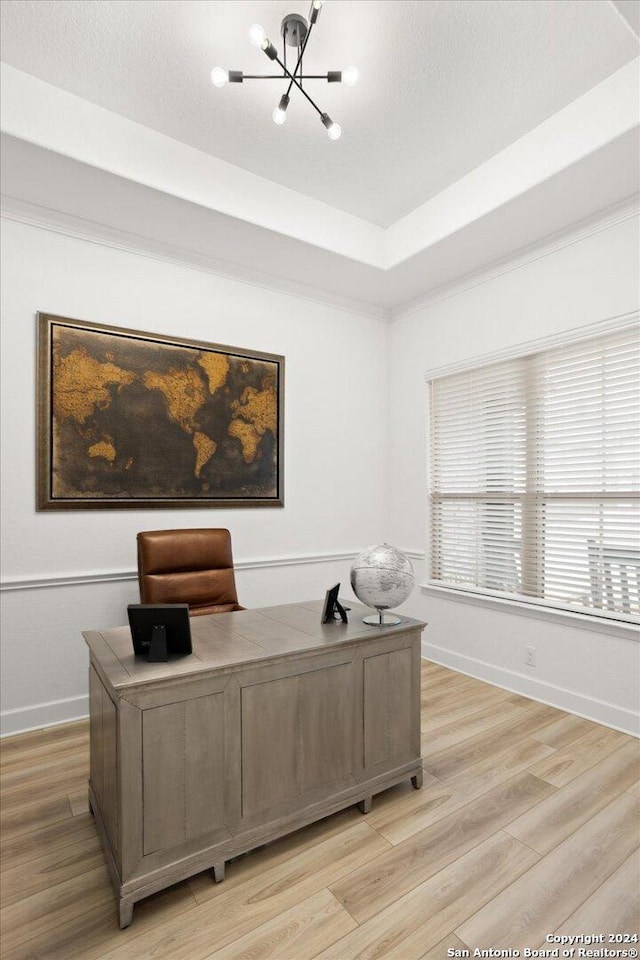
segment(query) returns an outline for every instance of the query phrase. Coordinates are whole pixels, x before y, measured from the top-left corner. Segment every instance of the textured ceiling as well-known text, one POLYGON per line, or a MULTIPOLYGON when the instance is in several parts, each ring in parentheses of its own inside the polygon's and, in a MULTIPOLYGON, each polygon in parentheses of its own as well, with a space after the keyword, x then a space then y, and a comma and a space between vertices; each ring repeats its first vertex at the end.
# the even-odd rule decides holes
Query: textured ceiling
POLYGON ((270 61, 248 43, 248 26, 259 21, 274 40, 279 40, 279 20, 288 12, 308 13, 307 3, 283 0, 2 0, 2 59, 19 69, 192 146, 376 224, 387 226, 443 190, 637 56, 638 44, 624 19, 608 0, 341 0, 326 2, 305 56, 305 71, 318 72, 356 63, 361 79, 355 88, 313 82, 318 102, 343 128, 341 141, 330 143, 315 113, 300 96, 292 97, 287 124, 276 128, 270 116, 283 88, 279 81, 256 82, 215 90, 208 79, 212 65, 270 73, 270 61))

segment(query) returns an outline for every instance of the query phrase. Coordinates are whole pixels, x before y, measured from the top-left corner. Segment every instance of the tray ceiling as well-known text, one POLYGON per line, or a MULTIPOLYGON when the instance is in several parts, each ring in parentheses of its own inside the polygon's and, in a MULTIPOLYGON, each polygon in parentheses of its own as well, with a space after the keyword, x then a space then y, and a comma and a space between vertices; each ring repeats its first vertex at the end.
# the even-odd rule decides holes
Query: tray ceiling
POLYGON ((328 0, 305 58, 308 69, 339 69, 356 62, 361 80, 355 88, 317 83, 318 102, 343 126, 342 140, 332 144, 307 103, 292 99, 287 125, 278 129, 270 118, 282 84, 255 82, 215 91, 208 78, 212 65, 262 72, 269 62, 247 42, 248 26, 258 21, 276 38, 281 17, 292 10, 307 13, 306 2, 210 0, 91 0, 4 0, 2 7, 2 59, 14 67, 181 142, 373 224, 386 227, 441 192, 638 56, 638 41, 616 7, 607 0, 455 0, 375 0, 328 0))

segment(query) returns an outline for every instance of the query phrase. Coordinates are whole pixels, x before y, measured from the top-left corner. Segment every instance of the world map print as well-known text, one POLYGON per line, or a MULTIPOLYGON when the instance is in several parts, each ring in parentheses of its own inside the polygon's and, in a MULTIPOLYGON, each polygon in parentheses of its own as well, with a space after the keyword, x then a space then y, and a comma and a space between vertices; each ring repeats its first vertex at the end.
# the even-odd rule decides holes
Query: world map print
POLYGON ((279 405, 280 363, 217 348, 145 339, 129 333, 109 333, 107 329, 53 324, 51 330, 51 499, 165 500, 278 499, 279 405))

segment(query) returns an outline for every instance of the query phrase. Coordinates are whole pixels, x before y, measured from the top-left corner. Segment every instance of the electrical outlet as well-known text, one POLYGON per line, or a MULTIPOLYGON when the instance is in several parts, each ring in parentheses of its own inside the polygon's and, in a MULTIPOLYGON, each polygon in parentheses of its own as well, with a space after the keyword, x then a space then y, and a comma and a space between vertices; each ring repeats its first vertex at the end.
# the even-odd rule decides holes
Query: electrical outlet
POLYGON ((532 667, 536 667, 536 649, 533 645, 529 645, 525 647, 524 661, 525 665, 532 667))

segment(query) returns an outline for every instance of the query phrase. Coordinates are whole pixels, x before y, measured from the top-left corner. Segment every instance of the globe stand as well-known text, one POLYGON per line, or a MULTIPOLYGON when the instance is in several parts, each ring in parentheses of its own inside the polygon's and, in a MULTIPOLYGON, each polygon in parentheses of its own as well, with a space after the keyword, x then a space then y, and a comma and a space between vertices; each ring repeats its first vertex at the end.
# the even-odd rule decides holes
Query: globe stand
POLYGON ((401 617, 391 614, 385 614, 383 608, 376 608, 378 614, 373 614, 363 618, 363 622, 368 625, 385 626, 399 625, 402 621, 401 617))

